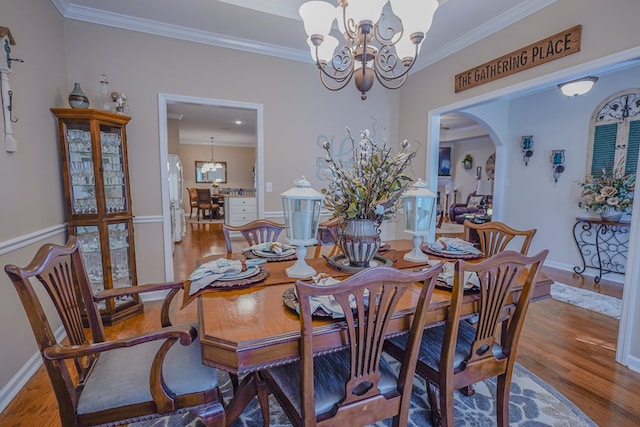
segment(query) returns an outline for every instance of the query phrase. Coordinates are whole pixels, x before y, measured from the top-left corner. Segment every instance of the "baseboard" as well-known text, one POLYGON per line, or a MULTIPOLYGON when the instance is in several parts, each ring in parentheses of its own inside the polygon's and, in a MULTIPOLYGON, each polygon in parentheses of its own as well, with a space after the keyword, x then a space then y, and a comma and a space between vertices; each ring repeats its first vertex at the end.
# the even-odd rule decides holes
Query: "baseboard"
MULTIPOLYGON (((569 272, 574 273, 574 265, 552 261, 546 260, 544 266, 561 270, 569 272)), ((612 273, 606 273, 602 278, 609 281, 617 283, 624 284, 625 276, 624 274, 612 273)), ((588 268, 581 274, 592 278, 596 276, 597 269, 588 268)))
MULTIPOLYGON (((0 412, 4 411, 6 408, 36 372, 42 365, 42 358, 37 350, 27 361, 22 367, 7 383, 0 391, 0 412)), ((58 341, 62 340, 66 337, 66 333, 62 325, 56 330, 55 335, 58 341)))

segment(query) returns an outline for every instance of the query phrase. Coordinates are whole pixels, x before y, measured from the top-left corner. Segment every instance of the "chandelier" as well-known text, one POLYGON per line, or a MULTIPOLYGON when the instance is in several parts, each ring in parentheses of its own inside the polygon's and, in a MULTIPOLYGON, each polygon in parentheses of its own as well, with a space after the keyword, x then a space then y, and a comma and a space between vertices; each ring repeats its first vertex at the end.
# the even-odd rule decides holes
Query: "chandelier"
POLYGON ((222 164, 219 163, 214 160, 213 151, 214 144, 213 143, 214 137, 211 137, 211 161, 202 165, 201 169, 201 173, 204 174, 211 172, 215 172, 217 170, 223 168, 222 164))
POLYGON ((317 0, 304 3, 299 9, 308 37, 307 41, 312 57, 320 71, 320 77, 325 88, 334 91, 342 89, 355 77, 355 84, 363 101, 374 82, 374 77, 387 89, 396 89, 402 86, 406 80, 409 71, 414 64, 425 36, 431 25, 434 14, 439 4, 437 0, 338 0, 338 7, 324 1, 317 0), (337 50, 339 40, 329 34, 335 18, 344 37, 344 44, 337 50), (393 13, 389 13, 384 9, 388 2, 393 13))

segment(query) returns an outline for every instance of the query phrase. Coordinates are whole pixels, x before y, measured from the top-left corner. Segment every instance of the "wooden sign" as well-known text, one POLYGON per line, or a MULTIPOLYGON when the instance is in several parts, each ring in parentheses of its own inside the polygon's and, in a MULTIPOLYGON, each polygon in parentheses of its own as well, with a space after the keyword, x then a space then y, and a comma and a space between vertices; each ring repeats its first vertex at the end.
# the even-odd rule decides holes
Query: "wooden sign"
POLYGON ((456 75, 455 80, 455 93, 517 73, 580 51, 582 25, 578 25, 520 49, 456 75))

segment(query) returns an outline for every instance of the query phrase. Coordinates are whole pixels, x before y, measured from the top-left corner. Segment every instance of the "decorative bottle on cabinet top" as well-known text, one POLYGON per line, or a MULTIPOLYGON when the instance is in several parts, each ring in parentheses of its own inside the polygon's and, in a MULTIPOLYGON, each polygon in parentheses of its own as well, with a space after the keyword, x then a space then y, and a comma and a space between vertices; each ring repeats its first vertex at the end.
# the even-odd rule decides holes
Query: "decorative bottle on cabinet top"
POLYGON ((89 99, 82 90, 79 83, 75 82, 73 91, 69 95, 68 99, 69 103, 72 108, 89 108, 89 99))

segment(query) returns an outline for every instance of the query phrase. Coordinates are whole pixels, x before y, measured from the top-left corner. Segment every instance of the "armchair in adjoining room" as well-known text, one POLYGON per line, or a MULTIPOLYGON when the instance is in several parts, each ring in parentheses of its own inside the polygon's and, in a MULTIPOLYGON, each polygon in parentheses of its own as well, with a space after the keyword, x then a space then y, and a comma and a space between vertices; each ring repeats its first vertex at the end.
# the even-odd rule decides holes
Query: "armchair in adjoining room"
POLYGON ((460 224, 464 223, 465 219, 464 214, 479 213, 482 208, 482 199, 486 197, 487 199, 486 203, 491 206, 492 202, 492 196, 485 196, 476 195, 475 191, 469 194, 465 203, 460 203, 452 204, 449 209, 449 217, 450 221, 460 224))

